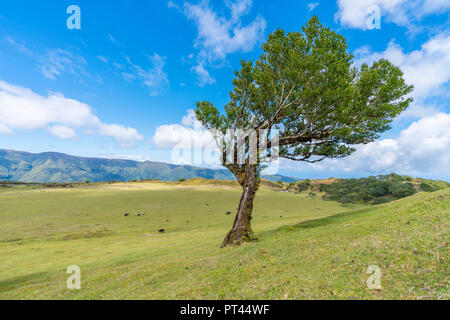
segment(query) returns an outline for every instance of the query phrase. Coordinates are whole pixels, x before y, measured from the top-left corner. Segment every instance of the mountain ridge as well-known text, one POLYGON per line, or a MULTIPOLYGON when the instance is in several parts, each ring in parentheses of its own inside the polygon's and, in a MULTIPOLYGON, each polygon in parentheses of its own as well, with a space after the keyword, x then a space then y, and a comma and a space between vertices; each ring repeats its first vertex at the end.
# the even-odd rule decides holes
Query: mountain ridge
MULTIPOLYGON (((125 159, 112 159, 96 157, 80 157, 57 152, 51 152, 33 153, 8 149, 0 149, 0 180, 44 183, 55 182, 76 182, 88 180, 92 182, 121 181, 152 179, 157 179, 165 181, 174 181, 180 179, 201 178, 223 180, 235 180, 234 176, 227 169, 212 169, 186 165, 178 165, 147 160, 142 162, 125 159)), ((273 181, 293 182, 300 179, 279 175, 262 175, 265 179, 273 181)))

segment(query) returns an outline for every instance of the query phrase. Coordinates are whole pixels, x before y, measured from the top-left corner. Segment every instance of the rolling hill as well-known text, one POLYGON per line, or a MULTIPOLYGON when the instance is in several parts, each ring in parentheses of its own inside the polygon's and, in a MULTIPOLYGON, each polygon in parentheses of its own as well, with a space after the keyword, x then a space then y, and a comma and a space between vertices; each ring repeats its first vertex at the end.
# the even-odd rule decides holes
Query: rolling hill
MULTIPOLYGON (((88 180, 92 182, 140 180, 145 179, 157 179, 165 181, 175 181, 181 178, 200 178, 222 180, 231 180, 235 178, 227 169, 217 170, 184 165, 175 165, 159 162, 148 161, 140 162, 129 160, 78 157, 60 153, 48 152, 36 154, 18 151, 0 149, 0 180, 30 182, 75 182, 88 180)), ((268 180, 275 181, 292 182, 299 179, 278 175, 262 176, 268 180)))

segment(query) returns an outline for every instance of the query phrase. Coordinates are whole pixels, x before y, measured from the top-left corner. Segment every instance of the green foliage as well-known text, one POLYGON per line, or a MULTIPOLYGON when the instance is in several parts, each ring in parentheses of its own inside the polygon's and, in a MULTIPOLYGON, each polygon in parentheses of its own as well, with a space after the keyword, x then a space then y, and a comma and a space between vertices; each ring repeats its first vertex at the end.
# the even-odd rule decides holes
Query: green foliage
POLYGON ((374 199, 372 204, 375 205, 386 203, 390 202, 391 200, 392 202, 392 199, 385 197, 382 197, 374 199))
MULTIPOLYGON (((403 176, 393 173, 386 175, 371 176, 367 178, 353 179, 340 179, 330 185, 320 184, 320 191, 326 193, 325 199, 340 201, 341 203, 370 202, 374 204, 378 204, 387 202, 412 195, 416 193, 418 188, 418 182, 412 183, 413 179, 407 176, 403 176)), ((433 191, 443 189, 444 184, 430 180, 420 183, 420 188, 424 191, 433 191), (441 188, 436 187, 441 185, 441 188)))
POLYGON ((419 178, 415 179, 408 176, 403 176, 393 173, 386 175, 371 176, 367 178, 353 179, 340 179, 331 184, 320 184, 319 188, 321 192, 326 192, 325 199, 334 200, 344 203, 371 202, 374 204, 379 204, 406 197, 415 194, 418 190, 422 191, 431 192, 444 189, 450 187, 450 183, 444 181, 424 179, 419 178))
POLYGON ((412 195, 417 192, 412 183, 408 182, 409 183, 390 182, 389 185, 388 190, 389 188, 389 193, 393 195, 396 198, 403 198, 412 195))
MULTIPOLYGON (((376 61, 370 66, 363 64, 359 69, 353 65, 353 56, 349 52, 345 38, 322 25, 315 15, 303 28, 301 32, 286 32, 279 29, 269 35, 268 40, 262 47, 264 53, 255 61, 242 61, 240 70, 236 71, 229 102, 225 107, 225 114, 220 113, 209 101, 197 102, 196 117, 207 128, 213 131, 216 138, 221 138, 229 130, 236 130, 279 129, 280 156, 291 160, 314 162, 327 158, 338 158, 350 155, 354 150, 353 145, 368 143, 379 137, 379 134, 389 129, 392 121, 396 116, 406 109, 412 100, 405 96, 412 91, 412 87, 406 84, 401 70, 384 59, 376 61)), ((225 151, 236 147, 235 140, 225 141, 218 139, 223 145, 225 151)), ((239 170, 245 171, 245 166, 239 170)))
POLYGON ((309 189, 311 185, 311 181, 310 179, 306 179, 296 182, 292 182, 288 184, 287 189, 295 191, 297 193, 305 191, 309 189))
POLYGON ((310 185, 310 180, 308 179, 301 181, 297 183, 299 193, 300 192, 305 191, 309 189, 310 185))
POLYGON ((180 182, 183 182, 187 180, 185 178, 181 178, 177 180, 180 182))
POLYGON ((447 181, 433 180, 425 179, 421 179, 420 189, 423 191, 428 192, 432 192, 450 187, 450 183, 446 182, 447 181))

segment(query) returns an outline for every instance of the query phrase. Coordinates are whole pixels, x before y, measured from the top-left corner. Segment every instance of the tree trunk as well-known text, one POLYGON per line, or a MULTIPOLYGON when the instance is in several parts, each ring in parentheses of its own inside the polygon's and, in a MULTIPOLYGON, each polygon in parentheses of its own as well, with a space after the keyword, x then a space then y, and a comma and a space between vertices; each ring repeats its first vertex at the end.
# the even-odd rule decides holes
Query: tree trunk
POLYGON ((241 197, 237 212, 232 229, 228 233, 223 242, 221 247, 224 247, 228 245, 238 245, 245 241, 255 240, 251 226, 253 203, 258 186, 258 181, 255 168, 251 165, 246 167, 245 178, 242 184, 243 189, 243 193, 241 197))

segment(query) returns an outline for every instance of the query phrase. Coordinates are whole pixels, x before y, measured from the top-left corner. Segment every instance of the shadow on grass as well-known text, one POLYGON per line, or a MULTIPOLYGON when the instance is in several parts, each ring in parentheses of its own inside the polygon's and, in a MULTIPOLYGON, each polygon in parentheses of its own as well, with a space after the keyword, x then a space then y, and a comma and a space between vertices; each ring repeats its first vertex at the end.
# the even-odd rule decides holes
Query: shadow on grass
POLYGON ((23 286, 31 281, 36 280, 36 281, 35 282, 39 283, 45 281, 49 279, 49 275, 48 272, 38 272, 40 273, 35 273, 22 276, 19 276, 3 280, 0 280, 0 291, 5 291, 9 290, 14 289, 19 286, 23 286), (37 279, 38 279, 40 280, 38 282, 37 279))
POLYGON ((266 238, 277 233, 284 232, 293 232, 301 230, 312 229, 330 225, 340 223, 347 221, 352 217, 363 213, 367 213, 372 211, 376 209, 376 207, 372 207, 368 208, 365 208, 348 211, 326 217, 316 219, 306 220, 294 225, 286 225, 273 230, 269 230, 258 234, 258 238, 261 239, 266 238))

